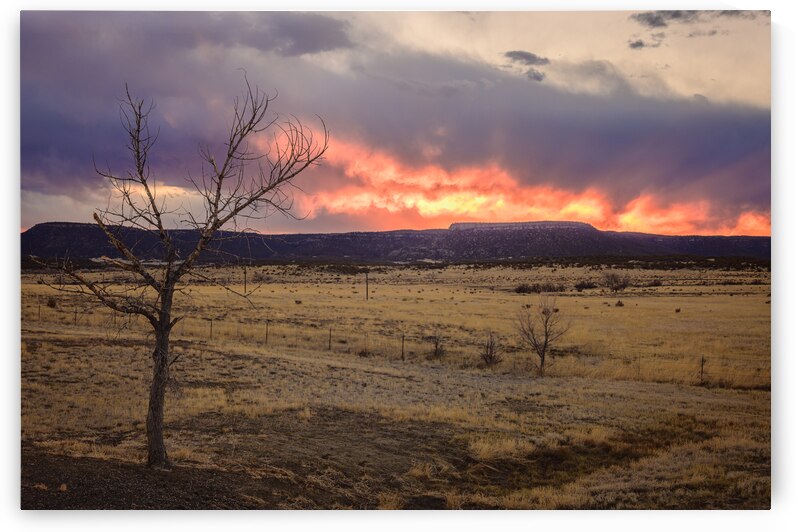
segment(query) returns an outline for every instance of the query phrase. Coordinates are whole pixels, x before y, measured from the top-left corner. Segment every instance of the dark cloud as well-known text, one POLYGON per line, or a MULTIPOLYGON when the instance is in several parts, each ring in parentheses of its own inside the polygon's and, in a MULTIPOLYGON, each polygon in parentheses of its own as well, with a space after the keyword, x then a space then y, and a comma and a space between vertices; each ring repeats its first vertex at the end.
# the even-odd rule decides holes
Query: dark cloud
POLYGON ((285 12, 276 14, 271 18, 271 24, 264 30, 255 31, 258 36, 266 32, 272 32, 271 39, 279 43, 274 47, 281 54, 287 56, 295 56, 328 51, 345 48, 350 48, 352 44, 346 32, 347 22, 333 19, 317 14, 306 13, 302 14, 285 12))
MULTIPOLYGON (((331 69, 299 55, 352 46, 335 31, 313 33, 318 27, 345 28, 329 17, 270 18, 272 14, 66 13, 24 12, 21 20, 21 157, 23 190, 76 196, 102 182, 93 171, 92 157, 123 173, 128 161, 116 103, 128 81, 136 94, 156 100, 152 121, 162 129, 152 161, 160 182, 183 186, 186 175, 199 175, 197 146, 207 143, 219 151, 229 123, 232 97, 240 92, 242 80, 239 68, 245 68, 252 82, 280 92, 273 109, 311 120, 316 112, 331 127, 332 150, 343 143, 356 143, 390 155, 409 167, 435 165, 450 170, 497 164, 525 185, 549 184, 572 192, 598 188, 619 204, 648 191, 669 202, 708 198, 734 214, 749 208, 768 210, 770 205, 770 110, 684 99, 643 97, 612 63, 604 61, 549 65, 548 79, 589 93, 563 90, 550 83, 528 83, 526 79, 484 64, 408 51, 386 53, 350 51, 345 68, 331 69)), ((301 177, 300 186, 308 192, 341 186, 350 178, 330 164, 301 177)), ((337 227, 315 218, 312 230, 333 230, 337 227)))
POLYGON ((651 28, 658 28, 667 27, 670 23, 689 24, 701 22, 707 20, 723 17, 728 18, 741 18, 750 20, 754 20, 758 17, 770 17, 770 11, 742 11, 738 10, 706 11, 691 10, 687 11, 677 10, 660 10, 637 13, 630 15, 630 19, 634 20, 644 26, 651 28))
POLYGON ((769 19, 771 12, 768 10, 757 11, 745 10, 720 10, 722 11, 712 12, 714 17, 739 18, 751 20, 754 20, 758 18, 764 18, 769 19))
POLYGON ((694 22, 698 20, 701 12, 697 11, 683 11, 674 10, 670 11, 656 11, 644 12, 631 15, 630 18, 645 26, 652 28, 656 28, 667 27, 670 22, 689 23, 694 22))
MULTIPOLYGON (((652 30, 667 27, 671 24, 694 25, 711 21, 721 18, 728 18, 754 20, 758 17, 769 17, 770 11, 682 11, 673 10, 669 11, 651 11, 632 14, 629 18, 652 30)), ((660 46, 666 37, 664 32, 649 33, 649 40, 640 39, 634 36, 627 42, 630 49, 639 50, 646 48, 655 48, 660 46)), ((686 38, 705 37, 711 37, 719 34, 727 34, 725 30, 720 32, 715 28, 710 29, 696 29, 687 33, 686 38)))
MULTIPOLYGON (((286 58, 351 47, 346 22, 315 14, 287 13, 169 13, 23 12, 21 18, 21 88, 23 173, 45 177, 36 178, 44 189, 68 188, 70 179, 92 179, 92 156, 100 162, 124 160, 124 141, 119 124, 117 101, 128 82, 134 94, 155 98, 157 105, 152 117, 163 129, 155 155, 161 164, 168 162, 168 174, 185 176, 202 170, 185 162, 195 160, 195 146, 214 141, 229 117, 211 109, 218 106, 217 97, 223 95, 226 104, 240 90, 243 68, 250 66, 248 60, 226 64, 222 58, 247 49, 286 58), (186 152, 184 127, 189 126, 190 151, 186 152)), ((265 88, 274 93, 279 83, 268 83, 265 88)), ((249 77, 263 79, 249 67, 249 77)))
POLYGON ((532 66, 539 65, 546 65, 551 62, 548 58, 539 56, 531 52, 516 50, 518 51, 509 51, 504 54, 507 58, 514 62, 520 63, 524 65, 532 66))
POLYGON ((531 68, 525 73, 529 79, 539 82, 543 81, 545 78, 545 74, 537 69, 531 68))
POLYGON ((688 33, 687 38, 706 37, 710 37, 714 36, 718 34, 718 29, 712 29, 706 31, 702 30, 698 30, 688 33))
POLYGON ((172 14, 153 12, 114 13, 104 12, 23 12, 21 19, 23 30, 21 39, 23 55, 26 50, 40 51, 55 41, 66 41, 78 46, 92 43, 119 49, 124 55, 133 54, 152 57, 157 53, 217 47, 228 48, 239 46, 248 47, 264 52, 272 52, 289 57, 349 48, 353 46, 347 34, 348 22, 313 13, 276 12, 262 13, 218 12, 172 14))
POLYGON ((645 41, 642 39, 632 40, 628 41, 629 48, 638 50, 645 48, 657 48, 661 46, 662 41, 664 37, 664 34, 655 34, 651 37, 654 39, 652 42, 645 41))
POLYGON ((526 76, 533 81, 540 82, 544 80, 547 75, 533 66, 541 66, 551 64, 549 59, 527 51, 516 50, 512 51, 505 52, 505 57, 516 63, 531 67, 526 72, 526 76))

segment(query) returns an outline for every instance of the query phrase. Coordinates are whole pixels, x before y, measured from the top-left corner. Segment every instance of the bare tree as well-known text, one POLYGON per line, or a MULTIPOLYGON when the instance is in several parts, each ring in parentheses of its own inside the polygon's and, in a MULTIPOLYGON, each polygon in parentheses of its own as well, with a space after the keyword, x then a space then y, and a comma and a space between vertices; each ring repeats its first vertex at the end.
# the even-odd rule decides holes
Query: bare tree
POLYGON ((540 297, 537 305, 529 305, 518 315, 517 324, 518 331, 523 341, 528 344, 532 351, 531 361, 534 365, 539 376, 544 376, 545 369, 550 348, 562 337, 567 333, 570 327, 570 323, 564 320, 555 304, 555 300, 548 297, 540 297))
POLYGON ((153 328, 154 344, 152 353, 153 371, 146 424, 149 467, 166 468, 170 465, 164 442, 164 403, 170 368, 179 357, 170 353, 169 340, 171 331, 183 317, 174 314, 174 298, 186 276, 205 278, 195 267, 199 259, 225 226, 237 227, 240 220, 265 217, 276 212, 291 214, 293 178, 320 161, 328 146, 328 131, 321 119, 322 134, 317 136, 297 118, 282 120, 268 112, 272 98, 251 85, 245 77, 245 92, 233 102, 232 121, 222 147, 202 146, 199 151, 202 162, 201 177, 187 177, 190 184, 202 198, 200 215, 183 206, 170 209, 158 188, 150 163, 150 154, 159 134, 149 128, 149 116, 154 104, 133 97, 128 88, 120 106, 120 115, 127 137, 133 166, 124 175, 97 168, 97 172, 109 181, 115 191, 113 205, 95 212, 93 217, 121 258, 104 258, 109 265, 124 272, 133 283, 96 280, 66 259, 57 265, 75 282, 58 288, 91 296, 117 312, 143 316, 153 328), (155 264, 144 261, 144 253, 151 256, 152 250, 141 251, 129 238, 136 228, 139 234, 154 236, 160 260, 155 264), (176 241, 173 226, 195 230, 198 240, 187 248, 176 241), (256 151, 252 147, 254 138, 264 136, 270 148, 256 151))

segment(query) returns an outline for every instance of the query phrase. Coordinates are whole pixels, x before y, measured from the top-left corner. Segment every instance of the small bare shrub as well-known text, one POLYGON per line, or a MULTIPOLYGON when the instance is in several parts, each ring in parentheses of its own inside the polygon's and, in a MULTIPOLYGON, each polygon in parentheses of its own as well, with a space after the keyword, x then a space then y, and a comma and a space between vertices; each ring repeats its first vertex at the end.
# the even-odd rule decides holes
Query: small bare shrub
POLYGON ((623 302, 620 300, 618 300, 615 305, 617 307, 621 307, 625 306, 623 302))
POLYGON ((47 299, 46 303, 47 307, 52 308, 57 308, 57 299, 53 296, 49 296, 47 299))
POLYGON ((437 334, 430 338, 432 347, 428 355, 428 360, 439 360, 443 358, 446 353, 446 349, 444 345, 444 340, 441 335, 437 334))
POLYGON ((555 306, 555 300, 548 297, 540 297, 537 305, 530 308, 526 308, 518 315, 517 326, 520 337, 531 349, 532 356, 531 361, 535 367, 539 376, 543 376, 548 356, 551 356, 550 348, 564 335, 568 332, 570 324, 562 318, 562 314, 555 306))
POLYGON ((492 368, 502 362, 503 359, 499 351, 499 347, 493 333, 490 333, 483 350, 481 354, 481 358, 485 367, 492 368))

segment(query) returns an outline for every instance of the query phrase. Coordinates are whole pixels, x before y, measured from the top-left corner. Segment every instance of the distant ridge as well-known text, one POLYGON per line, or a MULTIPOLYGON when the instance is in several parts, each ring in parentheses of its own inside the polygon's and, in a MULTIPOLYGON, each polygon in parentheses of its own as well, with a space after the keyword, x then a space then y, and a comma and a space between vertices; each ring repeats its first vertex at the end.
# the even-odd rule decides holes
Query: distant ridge
MULTIPOLYGON (((671 236, 599 230, 588 224, 579 222, 520 222, 516 223, 454 223, 447 229, 319 234, 298 234, 264 235, 249 233, 220 232, 204 259, 208 261, 228 261, 231 256, 242 260, 293 261, 313 261, 324 260, 374 262, 413 262, 429 260, 455 262, 549 258, 616 256, 626 257, 686 255, 704 257, 744 257, 770 260, 770 237, 732 236, 671 236)), ((22 257, 90 259, 104 256, 119 257, 116 251, 99 228, 93 224, 52 222, 39 224, 21 234, 22 257)), ((155 235, 138 229, 118 228, 120 238, 129 244, 141 258, 156 260, 164 258, 163 248, 155 235)), ((184 257, 195 244, 199 234, 191 230, 171 230, 171 235, 184 257)))
POLYGON ((450 225, 449 230, 453 231, 460 230, 517 230, 521 229, 534 230, 561 229, 586 229, 597 230, 591 225, 583 222, 565 221, 529 221, 527 222, 500 222, 496 223, 484 222, 472 222, 454 223, 450 225))

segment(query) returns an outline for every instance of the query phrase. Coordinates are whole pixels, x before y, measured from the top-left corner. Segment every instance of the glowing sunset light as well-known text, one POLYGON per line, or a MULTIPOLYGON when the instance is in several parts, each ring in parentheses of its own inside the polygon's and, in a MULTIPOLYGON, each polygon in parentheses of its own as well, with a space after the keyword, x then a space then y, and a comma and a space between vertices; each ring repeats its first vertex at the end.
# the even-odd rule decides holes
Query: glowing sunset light
POLYGON ((389 154, 358 143, 338 140, 327 158, 327 164, 344 175, 348 182, 345 186, 310 194, 301 204, 315 216, 320 213, 360 215, 377 218, 380 229, 416 229, 437 228, 460 221, 509 222, 538 220, 587 222, 600 229, 679 235, 693 234, 770 235, 770 216, 756 212, 741 212, 735 223, 728 224, 715 215, 710 201, 704 199, 691 202, 663 203, 649 193, 643 193, 623 204, 612 203, 607 194, 594 187, 578 192, 556 187, 552 184, 531 186, 522 184, 507 171, 493 163, 450 170, 435 165, 409 166, 389 154), (406 221, 404 216, 393 216, 409 210, 417 215, 411 227, 399 226, 406 221))
POLYGON ((642 195, 628 203, 624 208, 623 212, 617 216, 617 223, 616 227, 620 230, 669 234, 694 234, 703 231, 702 227, 709 222, 709 202, 705 200, 695 202, 671 204, 665 207, 659 206, 654 197, 647 195, 642 195))
POLYGON ((717 231, 721 234, 732 235, 767 236, 771 235, 771 217, 769 213, 764 213, 752 211, 742 212, 734 226, 717 231))

